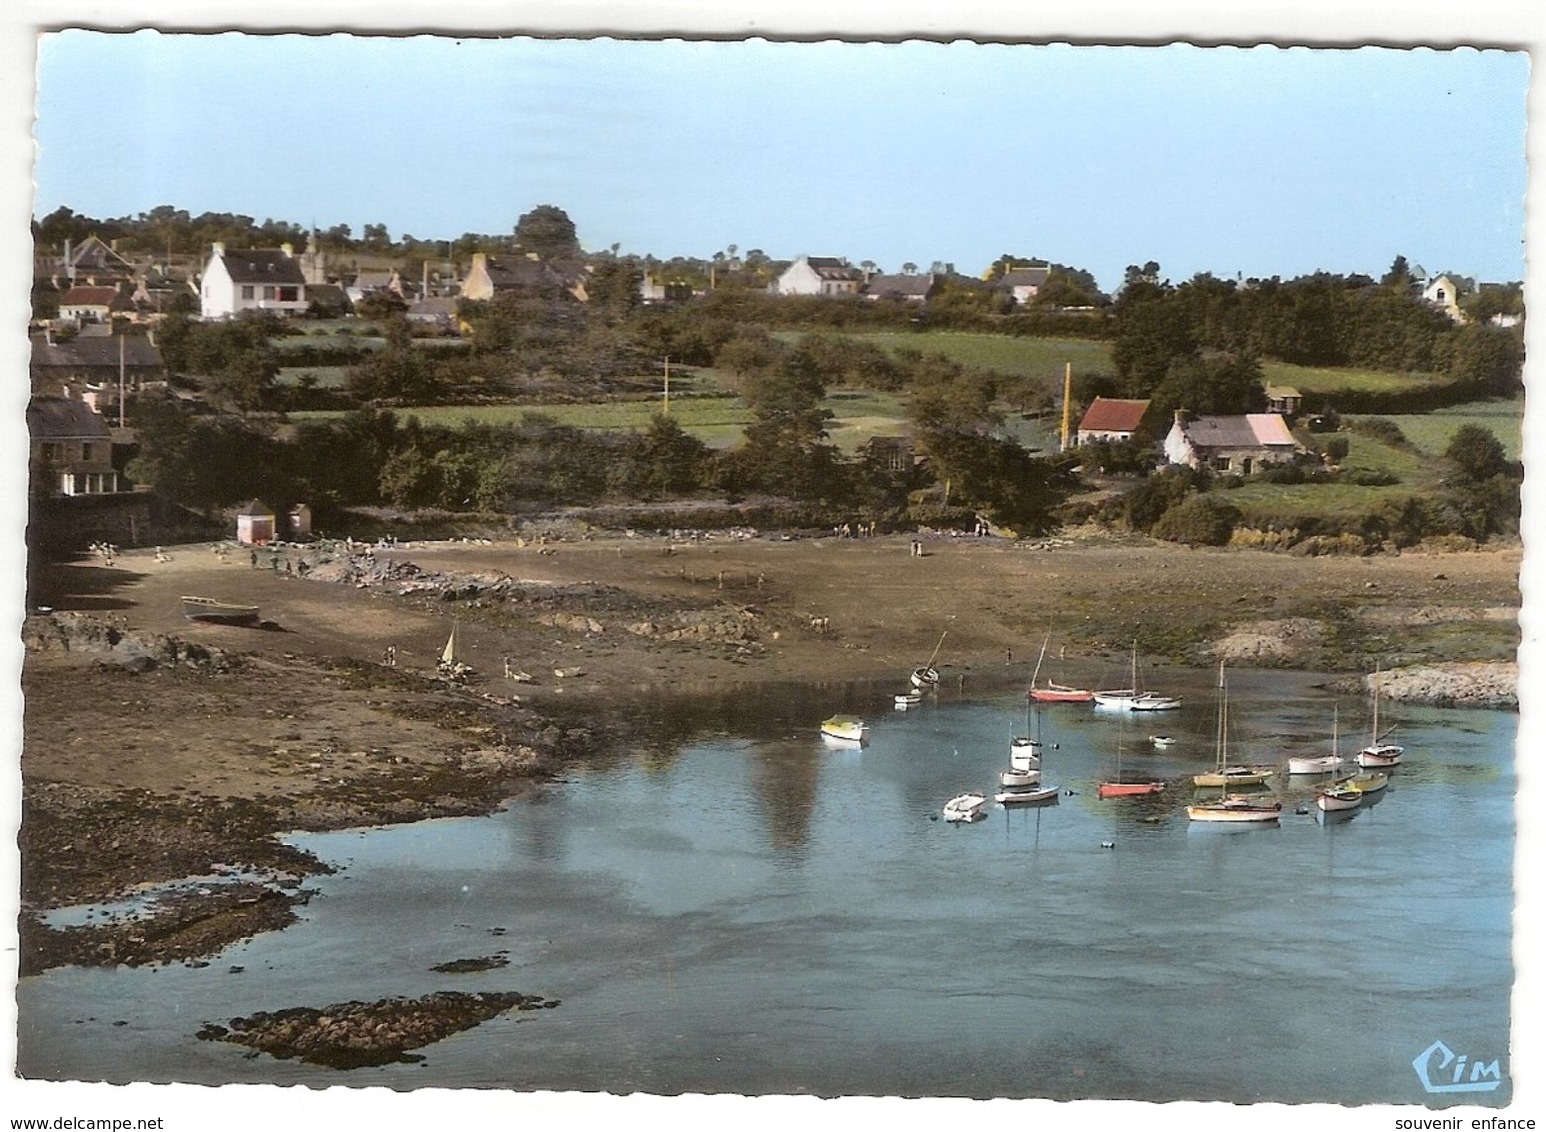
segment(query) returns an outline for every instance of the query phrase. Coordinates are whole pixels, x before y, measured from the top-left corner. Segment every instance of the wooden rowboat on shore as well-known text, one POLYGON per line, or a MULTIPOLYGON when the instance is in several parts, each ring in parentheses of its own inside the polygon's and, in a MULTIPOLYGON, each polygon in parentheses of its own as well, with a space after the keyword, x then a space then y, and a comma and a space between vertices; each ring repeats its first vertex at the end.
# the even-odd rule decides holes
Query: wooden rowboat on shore
POLYGON ((245 605, 228 603, 209 598, 183 595, 180 599, 186 619, 240 625, 255 625, 259 619, 259 607, 255 605, 245 605))

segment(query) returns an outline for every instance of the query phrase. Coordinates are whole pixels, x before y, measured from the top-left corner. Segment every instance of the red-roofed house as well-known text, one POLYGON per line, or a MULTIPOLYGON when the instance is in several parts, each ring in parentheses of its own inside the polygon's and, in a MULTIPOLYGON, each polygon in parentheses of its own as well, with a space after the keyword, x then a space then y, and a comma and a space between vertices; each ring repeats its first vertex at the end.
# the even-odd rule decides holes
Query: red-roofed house
POLYGON ((106 323, 115 315, 132 315, 135 309, 131 300, 116 287, 108 286, 72 286, 60 297, 59 312, 60 317, 80 324, 89 322, 106 323))
POLYGON ((1303 451, 1295 440, 1282 416, 1275 413, 1248 414, 1240 416, 1190 416, 1179 410, 1164 445, 1167 462, 1203 469, 1246 474, 1262 464, 1291 462, 1303 451))
POLYGON ((1081 445, 1096 441, 1117 442, 1131 440, 1151 402, 1147 399, 1133 400, 1096 397, 1083 415, 1078 426, 1075 443, 1081 445))

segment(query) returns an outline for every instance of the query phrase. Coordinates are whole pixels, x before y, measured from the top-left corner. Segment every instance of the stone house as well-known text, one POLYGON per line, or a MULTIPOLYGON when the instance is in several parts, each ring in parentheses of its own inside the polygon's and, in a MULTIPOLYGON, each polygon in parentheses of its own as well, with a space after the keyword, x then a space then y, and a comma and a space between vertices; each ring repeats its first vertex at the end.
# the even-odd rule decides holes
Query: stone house
POLYGON ((1303 451, 1290 432, 1282 416, 1276 413, 1260 413, 1235 416, 1192 416, 1178 409, 1171 429, 1164 442, 1164 452, 1168 463, 1219 472, 1229 472, 1245 475, 1266 464, 1293 462, 1303 451))
POLYGON ((27 403, 26 418, 29 434, 29 471, 35 486, 51 495, 74 496, 118 493, 122 488, 112 458, 112 433, 107 421, 82 400, 59 397, 34 397, 27 403))

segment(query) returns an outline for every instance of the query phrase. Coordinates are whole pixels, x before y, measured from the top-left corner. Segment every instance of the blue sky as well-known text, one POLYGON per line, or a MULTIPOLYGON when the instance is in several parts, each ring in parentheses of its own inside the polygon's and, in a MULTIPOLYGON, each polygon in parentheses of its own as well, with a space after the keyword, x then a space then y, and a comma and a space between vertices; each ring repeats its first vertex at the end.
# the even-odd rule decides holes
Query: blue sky
POLYGON ((805 253, 874 260, 887 270, 941 260, 975 274, 1004 251, 1084 266, 1113 289, 1127 264, 1157 259, 1167 275, 1294 275, 1319 269, 1381 274, 1398 252, 1431 271, 1455 270, 1487 280, 1523 278, 1527 57, 1523 51, 1053 46, 914 42, 895 44, 494 39, 408 37, 113 34, 67 30, 39 41, 34 215, 65 205, 93 217, 131 215, 161 204, 360 229, 369 222, 425 239, 510 231, 521 213, 542 202, 566 209, 587 248, 704 256, 732 244, 787 259, 805 253), (115 75, 111 110, 104 113, 101 75, 115 75))

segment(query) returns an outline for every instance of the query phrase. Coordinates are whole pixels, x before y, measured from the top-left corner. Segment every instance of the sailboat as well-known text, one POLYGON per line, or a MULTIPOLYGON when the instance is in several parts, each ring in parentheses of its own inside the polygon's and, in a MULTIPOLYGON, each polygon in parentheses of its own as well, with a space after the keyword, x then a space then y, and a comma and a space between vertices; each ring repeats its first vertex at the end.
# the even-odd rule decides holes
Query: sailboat
POLYGON ((1010 744, 1009 769, 1000 773, 1000 784, 1006 787, 1024 787, 1036 785, 1040 782, 1041 743, 1039 738, 1040 716, 1038 712, 1038 736, 1032 737, 1029 733, 1029 701, 1027 702, 1027 734, 1012 736, 1010 744))
POLYGON ((910 679, 913 686, 919 688, 933 687, 938 684, 940 677, 938 670, 934 667, 934 663, 939 653, 948 630, 941 633, 940 639, 926 664, 914 669, 910 675, 910 679))
POLYGON ((1006 789, 996 794, 993 799, 1002 805, 1037 803, 1056 799, 1061 788, 1055 784, 1046 784, 1041 781, 1040 757, 1041 743, 1041 715, 1038 710, 1037 717, 1036 755, 1030 755, 1022 750, 1017 750, 1012 743, 1010 769, 1000 774, 1000 782, 1006 789))
POLYGON ((1050 633, 1043 643, 1033 675, 1029 692, 1030 700, 1037 702, 1062 702, 1083 703, 1092 702, 1095 693, 1088 689, 1079 689, 1049 681, 1043 685, 1038 685, 1038 679, 1050 637, 1050 633))
MULTIPOLYGON (((1317 792, 1316 805, 1321 812, 1335 812, 1356 809, 1363 803, 1363 791, 1348 780, 1327 785, 1317 792)), ((1334 720, 1332 744, 1332 756, 1339 766, 1341 761, 1338 751, 1337 715, 1334 709, 1334 720)))
POLYGON ((1402 746, 1383 742, 1379 729, 1379 711, 1380 673, 1377 665, 1372 683, 1373 718, 1370 744, 1359 751, 1355 757, 1358 766, 1367 769, 1394 767, 1400 763, 1404 750, 1402 746))
POLYGON ((458 623, 453 619, 453 624, 437 665, 437 671, 441 676, 459 681, 474 670, 460 660, 458 649, 458 623))
POLYGON ((1180 697, 1167 696, 1141 690, 1138 685, 1137 674, 1137 643, 1135 640, 1132 652, 1130 686, 1125 688, 1092 691, 1092 698, 1096 706, 1106 708, 1128 711, 1158 711, 1178 709, 1181 705, 1180 697))
POLYGON ((1187 807, 1189 820, 1201 822, 1263 823, 1277 821, 1281 810, 1280 802, 1227 793, 1228 787, 1240 783, 1231 781, 1231 772, 1248 768, 1230 767, 1227 762, 1228 702, 1223 666, 1221 661, 1218 680, 1219 700, 1216 740, 1216 770, 1212 776, 1194 776, 1194 784, 1205 777, 1222 788, 1218 800, 1195 803, 1187 807))
POLYGON ((1123 782, 1121 770, 1122 748, 1122 725, 1119 717, 1118 726, 1116 773, 1113 780, 1097 783, 1097 797, 1102 799, 1113 797, 1154 794, 1163 790, 1164 782, 1152 780, 1133 782, 1123 782))
POLYGON ((1290 775, 1303 774, 1327 774, 1340 770, 1346 763, 1337 749, 1337 710, 1334 706, 1334 717, 1332 750, 1329 755, 1317 756, 1299 756, 1290 758, 1287 763, 1287 771, 1290 775))
POLYGON ((1213 771, 1199 773, 1192 776, 1193 785, 1199 787, 1257 786, 1267 782, 1275 772, 1275 768, 1270 766, 1232 764, 1228 763, 1228 704, 1223 662, 1219 667, 1218 686, 1219 704, 1218 732, 1216 736, 1216 765, 1213 771))

